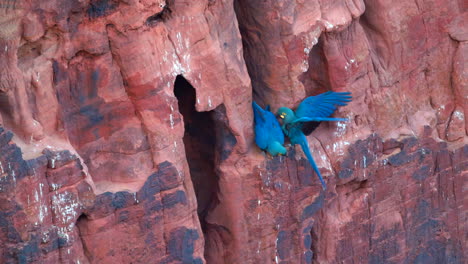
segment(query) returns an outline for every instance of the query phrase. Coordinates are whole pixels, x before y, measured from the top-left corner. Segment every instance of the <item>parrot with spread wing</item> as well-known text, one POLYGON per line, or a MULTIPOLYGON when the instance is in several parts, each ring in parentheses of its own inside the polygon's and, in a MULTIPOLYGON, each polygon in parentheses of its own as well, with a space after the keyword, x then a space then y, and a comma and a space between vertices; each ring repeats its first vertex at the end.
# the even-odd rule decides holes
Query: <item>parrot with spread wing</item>
POLYGON ((252 104, 254 114, 255 130, 255 142, 259 148, 265 150, 270 154, 274 156, 281 154, 283 155, 286 154, 286 150, 284 146, 284 136, 280 125, 274 114, 270 110, 268 105, 266 108, 266 110, 262 109, 257 103, 253 101, 252 104))
POLYGON ((281 127, 285 135, 289 137, 291 144, 299 144, 301 147, 312 167, 318 176, 324 190, 326 189, 326 185, 312 156, 309 149, 309 145, 306 136, 310 134, 323 121, 349 121, 345 118, 333 118, 329 117, 337 108, 337 106, 344 106, 351 101, 351 92, 335 92, 329 91, 316 96, 311 96, 303 100, 294 112, 290 108, 282 107, 278 109, 277 114, 281 119, 283 123, 281 127))

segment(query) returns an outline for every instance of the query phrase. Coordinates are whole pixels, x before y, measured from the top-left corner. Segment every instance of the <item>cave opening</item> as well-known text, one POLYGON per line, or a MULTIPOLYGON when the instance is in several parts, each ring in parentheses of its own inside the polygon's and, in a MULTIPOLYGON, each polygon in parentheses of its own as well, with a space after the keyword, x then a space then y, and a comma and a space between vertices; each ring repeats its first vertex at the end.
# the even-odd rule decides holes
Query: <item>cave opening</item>
POLYGON ((184 137, 183 139, 192 182, 197 200, 197 210, 199 219, 203 232, 206 233, 207 225, 205 219, 208 213, 217 201, 218 177, 215 170, 217 138, 216 128, 215 111, 197 112, 195 108, 196 100, 196 92, 193 86, 183 77, 180 75, 176 77, 174 88, 174 93, 178 101, 179 112, 183 115, 184 125, 184 137))
POLYGON ((310 50, 308 57, 308 70, 298 77, 299 81, 303 84, 307 95, 313 95, 325 92, 331 90, 332 84, 331 86, 330 79, 328 69, 328 61, 325 52, 325 38, 327 33, 323 33, 323 35, 318 38, 317 42, 310 50))
POLYGON ((89 220, 88 216, 84 213, 82 213, 77 219, 76 224, 76 228, 77 226, 79 236, 81 239, 81 243, 82 249, 84 256, 85 257, 89 260, 93 259, 93 257, 86 244, 86 240, 85 238, 88 232, 87 229, 88 222, 89 220))

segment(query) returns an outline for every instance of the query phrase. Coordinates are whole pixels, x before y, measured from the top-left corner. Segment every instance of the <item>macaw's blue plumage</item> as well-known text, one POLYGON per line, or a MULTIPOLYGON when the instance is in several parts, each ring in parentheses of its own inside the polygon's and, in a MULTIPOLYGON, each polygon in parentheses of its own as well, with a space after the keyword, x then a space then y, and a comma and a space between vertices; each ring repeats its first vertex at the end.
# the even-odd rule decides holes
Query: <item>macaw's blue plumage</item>
POLYGON ((282 130, 278 121, 273 113, 269 111, 269 107, 266 108, 266 110, 262 109, 259 105, 252 101, 253 113, 254 111, 255 133, 255 141, 258 147, 265 150, 273 156, 280 154, 286 154, 286 150, 283 145, 284 143, 284 136, 282 130))
POLYGON ((295 112, 286 107, 279 108, 277 113, 283 121, 283 125, 281 127, 285 135, 289 137, 292 144, 299 144, 307 157, 309 162, 319 178, 323 188, 326 189, 326 185, 312 156, 309 149, 309 145, 306 136, 310 134, 322 121, 347 121, 347 118, 330 118, 329 116, 336 110, 338 106, 344 106, 351 101, 351 93, 347 92, 334 92, 330 91, 316 96, 311 96, 305 99, 300 103, 295 112))

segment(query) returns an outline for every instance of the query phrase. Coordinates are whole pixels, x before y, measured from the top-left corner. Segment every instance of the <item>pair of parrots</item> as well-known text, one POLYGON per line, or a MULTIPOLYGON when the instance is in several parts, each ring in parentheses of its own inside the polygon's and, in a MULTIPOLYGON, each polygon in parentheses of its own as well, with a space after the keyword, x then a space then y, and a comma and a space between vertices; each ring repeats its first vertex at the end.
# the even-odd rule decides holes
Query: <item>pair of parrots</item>
POLYGON ((284 135, 289 137, 291 144, 299 144, 307 157, 312 167, 317 174, 324 190, 326 185, 312 156, 309 149, 309 145, 306 137, 319 125, 321 121, 347 121, 347 118, 334 118, 328 117, 334 112, 338 106, 345 106, 352 98, 350 92, 335 92, 329 91, 316 96, 311 96, 303 100, 299 105, 295 112, 286 107, 280 107, 277 112, 277 116, 283 121, 281 127, 274 114, 270 110, 268 105, 264 111, 258 104, 253 101, 252 105, 253 107, 255 127, 255 141, 258 147, 265 150, 273 156, 286 154, 286 149, 283 145, 284 143, 284 135))

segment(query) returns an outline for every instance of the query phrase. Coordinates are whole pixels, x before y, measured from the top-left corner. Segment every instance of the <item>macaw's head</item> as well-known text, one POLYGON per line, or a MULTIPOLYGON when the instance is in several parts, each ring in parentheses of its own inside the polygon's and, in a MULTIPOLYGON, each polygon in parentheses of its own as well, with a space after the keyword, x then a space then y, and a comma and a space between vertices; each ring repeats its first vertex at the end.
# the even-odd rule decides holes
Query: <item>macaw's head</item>
POLYGON ((278 115, 283 122, 284 123, 289 123, 295 120, 296 118, 294 112, 290 109, 286 107, 280 107, 277 112, 277 117, 278 115))

